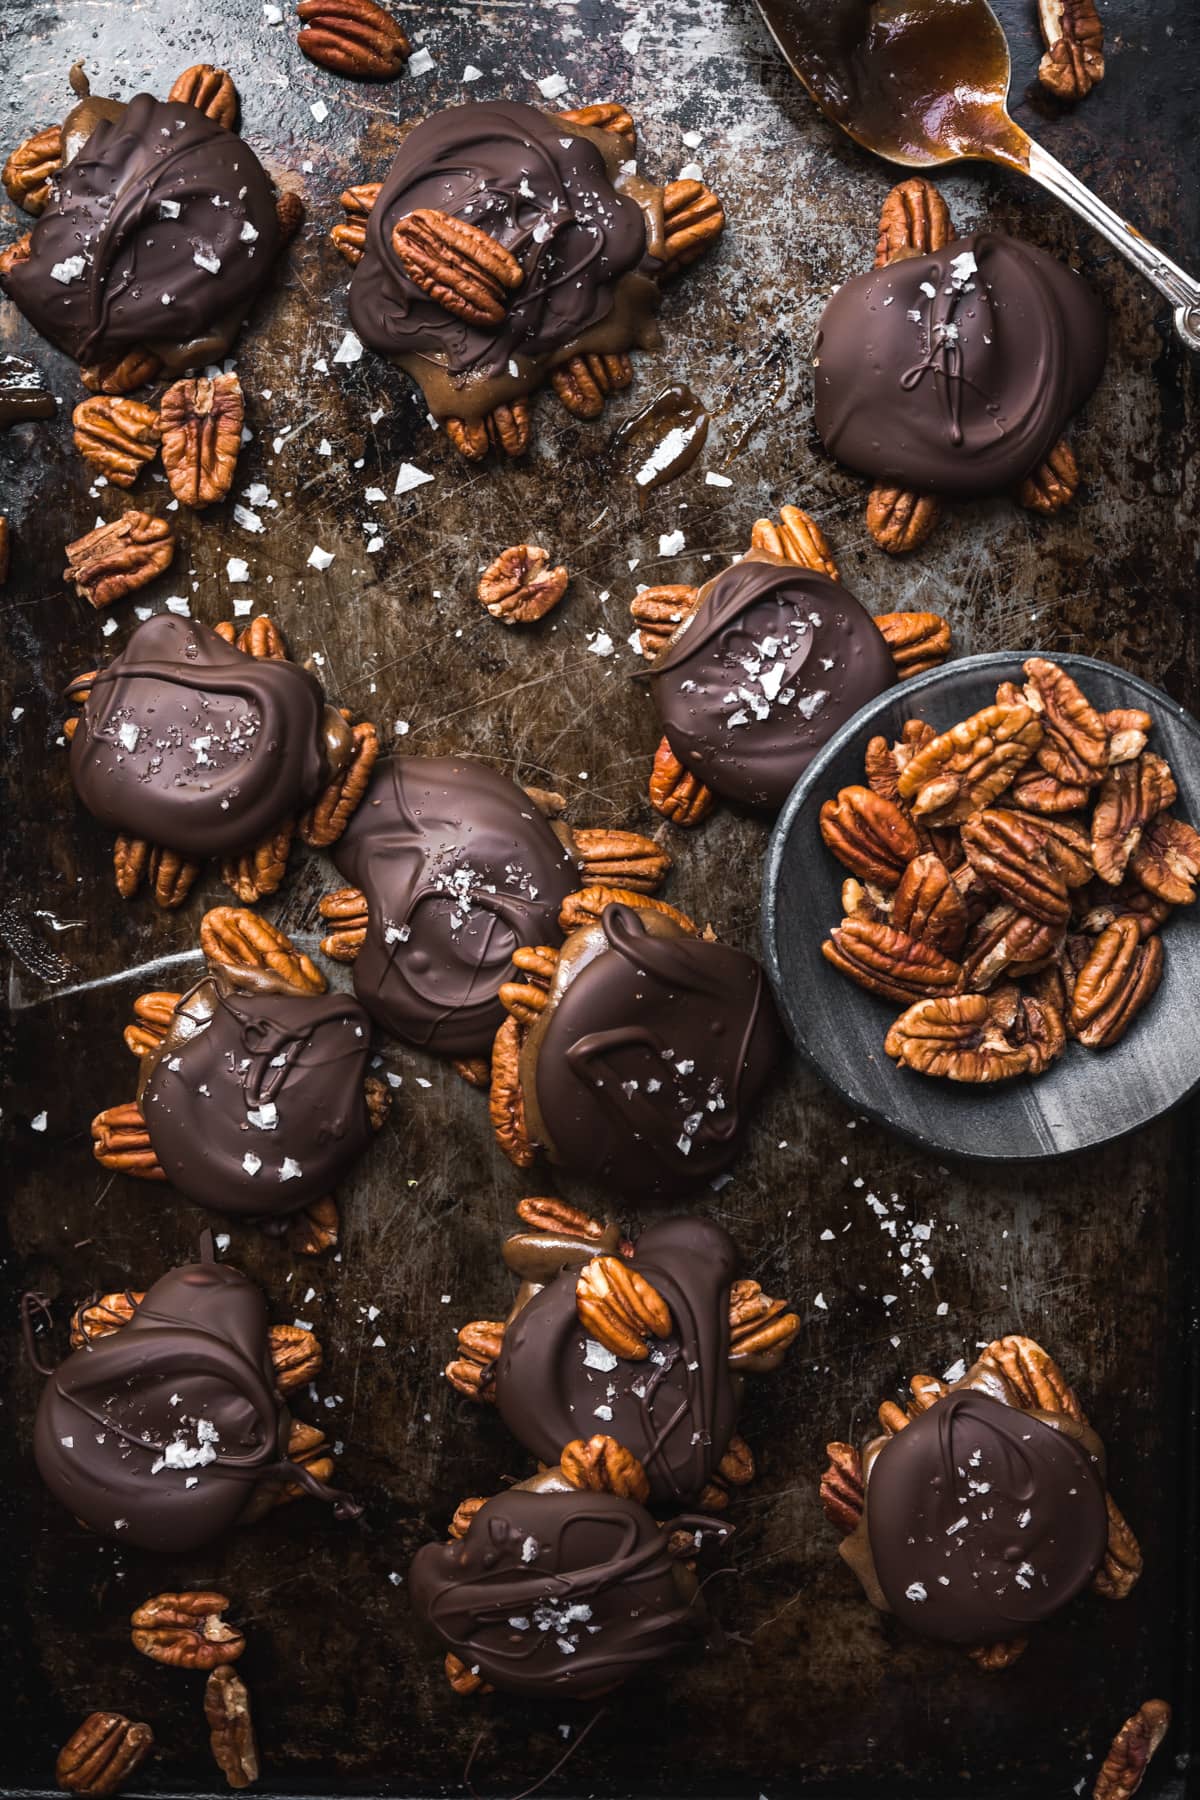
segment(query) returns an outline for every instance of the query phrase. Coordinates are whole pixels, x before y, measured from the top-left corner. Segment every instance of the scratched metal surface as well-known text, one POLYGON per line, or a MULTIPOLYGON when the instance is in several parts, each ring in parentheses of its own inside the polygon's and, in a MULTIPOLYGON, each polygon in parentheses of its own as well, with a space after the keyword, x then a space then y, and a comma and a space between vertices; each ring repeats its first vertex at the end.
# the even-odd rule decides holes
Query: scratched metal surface
MULTIPOLYGON (((1196 384, 1156 310, 1107 250, 1013 179, 971 172, 944 181, 958 221, 1016 228, 1078 262, 1110 304, 1114 343, 1106 382, 1075 434, 1086 487, 1065 518, 1039 523, 1003 502, 957 509, 919 559, 893 564, 864 541, 860 484, 822 458, 811 429, 805 355, 824 295, 867 261, 887 171, 833 135, 783 69, 746 0, 598 0, 398 5, 434 66, 384 89, 351 86, 310 68, 255 0, 196 6, 0 0, 0 137, 6 145, 60 115, 67 65, 83 53, 98 91, 165 90, 177 69, 203 57, 234 71, 249 140, 310 199, 310 227, 237 350, 253 431, 236 484, 271 488, 261 536, 234 525, 231 504, 185 519, 175 569, 138 600, 181 594, 211 623, 243 595, 279 618, 297 654, 320 653, 331 692, 417 752, 478 754, 567 795, 576 821, 653 823, 642 797, 655 731, 625 638, 636 582, 699 578, 779 502, 802 501, 826 526, 849 582, 879 610, 929 604, 951 612, 962 649, 1081 649, 1135 670, 1195 709, 1196 384), (345 182, 380 176, 405 125, 465 95, 539 99, 538 78, 565 77, 563 105, 616 96, 632 106, 653 174, 696 161, 727 201, 728 238, 665 302, 666 346, 602 423, 580 426, 541 402, 535 450, 524 466, 466 471, 429 428, 406 380, 370 358, 338 366, 346 270, 323 240, 345 182), (710 404, 714 429, 697 471, 638 506, 628 478, 599 457, 613 424, 679 374, 710 404), (529 633, 504 632, 474 602, 476 570, 505 544, 530 538, 567 559, 575 581, 555 618, 529 633), (404 460, 435 479, 392 498, 404 460), (324 574, 306 566, 314 542, 335 554, 324 574), (250 584, 229 583, 229 557, 248 561, 250 584), (660 556, 658 538, 679 528, 686 548, 660 556)), ((949 1168, 856 1119, 795 1066, 784 1072, 732 1184, 702 1202, 740 1238, 750 1271, 798 1302, 805 1332, 788 1368, 746 1410, 761 1479, 732 1509, 738 1537, 709 1595, 732 1638, 725 1652, 614 1697, 549 1793, 1047 1797, 1086 1790, 1116 1724, 1151 1693, 1175 1701, 1179 1720, 1146 1790, 1183 1793, 1192 1687, 1186 1602, 1196 1494, 1186 1444, 1196 1118, 1177 1116, 1106 1152, 1039 1169, 949 1168), (1111 1448, 1113 1483, 1147 1550, 1147 1575, 1129 1604, 1081 1603, 1040 1633, 1018 1669, 994 1681, 881 1623, 838 1560, 815 1497, 825 1439, 862 1433, 874 1407, 910 1369, 945 1369, 996 1332, 1035 1333, 1061 1358, 1111 1448), (923 1225, 928 1278, 900 1248, 923 1225)), ((459 1401, 439 1376, 455 1322, 503 1310, 510 1290, 495 1250, 525 1184, 490 1148, 481 1101, 438 1065, 387 1051, 404 1078, 393 1121, 344 1197, 340 1260, 310 1267, 237 1228, 230 1254, 268 1289, 275 1319, 311 1319, 328 1352, 309 1414, 341 1445, 341 1473, 369 1507, 357 1530, 302 1504, 202 1555, 164 1562, 90 1541, 42 1493, 28 1448, 38 1384, 13 1349, 4 1408, 4 1631, 0 1787, 50 1786, 55 1749, 86 1710, 112 1706, 153 1722, 160 1746, 137 1791, 211 1792, 198 1679, 155 1667, 128 1647, 127 1613, 152 1591, 214 1583, 234 1597, 270 1792, 409 1795, 459 1792, 469 1757, 476 1791, 515 1794, 548 1771, 595 1711, 456 1702, 413 1633, 402 1576, 413 1549, 443 1528, 457 1499, 526 1471, 495 1417, 459 1401)), ((66 427, 78 380, 1 305, 0 343, 36 355, 62 399, 62 418, 0 439, 0 505, 16 531, 13 575, 4 593, 7 874, 11 1036, 4 1320, 29 1284, 68 1302, 98 1287, 145 1284, 191 1251, 202 1217, 163 1191, 103 1177, 89 1158, 89 1117, 133 1091, 118 1032, 133 994, 178 978, 211 884, 178 916, 116 900, 106 835, 75 809, 57 741, 62 685, 127 634, 128 602, 112 639, 59 582, 63 543, 120 508, 113 491, 90 497, 66 427)), ((1113 0, 1108 80, 1074 116, 1023 98, 1035 59, 1030 8, 1009 4, 1021 118, 1183 261, 1197 256, 1200 197, 1194 177, 1200 25, 1188 0, 1113 0)), ((725 811, 696 836, 675 835, 671 898, 753 946, 764 827, 725 811)), ((330 867, 314 857, 295 867, 273 913, 310 940, 330 867)))

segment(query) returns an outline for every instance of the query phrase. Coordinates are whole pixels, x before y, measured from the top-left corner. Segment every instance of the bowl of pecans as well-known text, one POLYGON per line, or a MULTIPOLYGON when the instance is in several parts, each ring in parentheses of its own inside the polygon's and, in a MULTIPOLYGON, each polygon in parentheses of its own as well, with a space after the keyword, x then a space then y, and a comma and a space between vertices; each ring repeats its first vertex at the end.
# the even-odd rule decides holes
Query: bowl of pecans
POLYGON ((762 921, 765 961, 794 1044, 849 1105, 929 1148, 985 1160, 1040 1160, 1108 1142, 1149 1122, 1200 1088, 1200 768, 1200 724, 1162 692, 1115 667, 1086 657, 1017 652, 967 657, 895 686, 865 706, 817 756, 788 799, 772 835, 765 872, 762 921))

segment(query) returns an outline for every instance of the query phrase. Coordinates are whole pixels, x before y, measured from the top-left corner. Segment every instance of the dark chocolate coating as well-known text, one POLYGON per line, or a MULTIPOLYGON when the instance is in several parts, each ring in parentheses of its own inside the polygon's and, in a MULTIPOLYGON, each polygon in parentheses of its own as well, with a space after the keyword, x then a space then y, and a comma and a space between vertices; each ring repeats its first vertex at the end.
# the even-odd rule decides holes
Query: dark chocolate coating
POLYGON ((871 1554, 880 1585, 891 1610, 913 1629, 929 1637, 967 1645, 1011 1639, 1061 1608, 1088 1584, 1103 1559, 1108 1536, 1104 1485, 1093 1461, 1072 1435, 1072 1422, 1063 1416, 1061 1429, 972 1389, 953 1390, 883 1446, 869 1469, 866 1513, 871 1554))
POLYGON ((1105 359, 1106 325, 1102 307, 1082 279, 1062 263, 1025 243, 993 233, 974 233, 931 255, 907 258, 848 280, 829 301, 820 321, 815 354, 814 397, 816 430, 832 455, 868 476, 906 490, 967 498, 1004 492, 1035 471, 1098 382, 1105 359), (956 280, 951 264, 966 253, 976 258, 977 270, 956 280))
POLYGON ((868 701, 896 682, 895 666, 882 635, 858 600, 842 585, 815 571, 751 557, 720 574, 707 588, 696 612, 652 670, 651 687, 671 749, 684 767, 725 798, 756 808, 778 810, 817 751, 868 701))
POLYGON ((566 1443, 600 1433, 612 1436, 644 1464, 654 1501, 673 1505, 695 1500, 724 1454, 736 1426, 740 1385, 729 1370, 729 1291, 738 1266, 737 1250, 726 1231, 704 1219, 686 1216, 667 1220, 642 1233, 631 1265, 655 1287, 670 1308, 673 1329, 669 1338, 650 1340, 648 1360, 611 1360, 611 1353, 590 1342, 576 1311, 577 1267, 567 1268, 529 1301, 508 1324, 495 1370, 494 1394, 502 1419, 522 1444, 547 1465, 556 1464, 566 1443))
POLYGON ((229 338, 228 315, 240 318, 267 277, 280 241, 272 186, 253 151, 238 137, 191 106, 138 94, 115 120, 101 118, 78 153, 57 178, 57 191, 33 229, 30 256, 3 279, 6 292, 42 335, 81 363, 109 359, 135 346, 194 345, 193 362, 204 361, 229 338))
POLYGON ((285 1458, 288 1417, 275 1392, 262 1291, 229 1265, 203 1262, 174 1269, 153 1285, 126 1326, 73 1352, 46 1381, 35 1422, 34 1451, 41 1477, 58 1500, 94 1531, 149 1550, 180 1552, 198 1548, 234 1523, 248 1506, 257 1480, 285 1458))
POLYGON ((343 994, 305 995, 267 991, 239 991, 218 976, 208 976, 182 998, 167 1038, 146 1069, 139 1100, 155 1153, 171 1184, 199 1205, 234 1216, 287 1215, 331 1193, 349 1166, 361 1155, 373 1135, 364 1094, 364 1078, 370 1052, 370 1019, 355 999, 343 994))
POLYGON ((561 942, 557 916, 565 897, 579 887, 579 869, 533 802, 512 781, 485 764, 451 758, 391 757, 380 759, 365 797, 332 853, 339 871, 366 895, 369 924, 354 966, 355 992, 380 1026, 411 1043, 449 1057, 486 1055, 505 1015, 497 997, 501 984, 514 978, 511 957, 516 948, 561 942))
POLYGON ((40 371, 33 364, 22 358, 11 354, 0 354, 0 430, 26 420, 39 420, 52 417, 56 410, 55 398, 45 387, 40 371))
POLYGON ((321 687, 309 672, 288 660, 250 658, 199 622, 163 613, 136 627, 123 651, 96 676, 70 747, 71 776, 81 801, 93 815, 112 828, 195 859, 237 853, 261 841, 270 830, 314 800, 329 781, 331 771, 324 739, 324 705, 321 687))
POLYGON ((607 948, 583 965, 547 1013, 534 1069, 537 1108, 549 1137, 548 1154, 563 1167, 603 1182, 629 1197, 676 1198, 708 1182, 734 1160, 754 1109, 780 1057, 783 1041, 759 963, 741 951, 697 937, 650 935, 642 914, 624 905, 608 905, 600 920, 607 948))
POLYGON ((587 1698, 644 1670, 646 1666, 694 1645, 706 1619, 693 1584, 667 1553, 667 1533, 636 1501, 603 1492, 534 1492, 517 1488, 492 1499, 476 1514, 463 1541, 422 1547, 409 1570, 409 1589, 416 1615, 433 1630, 443 1645, 495 1687, 533 1697, 587 1698))
MULTIPOLYGON (((368 218, 366 248, 349 288, 350 317, 361 340, 382 354, 402 359, 423 385, 437 415, 475 416, 502 396, 489 388, 514 359, 544 359, 585 334, 615 310, 617 284, 647 258, 647 227, 639 204, 615 188, 600 149, 587 137, 525 104, 469 103, 439 112, 420 124, 403 142, 368 218), (423 207, 438 210, 484 230, 520 262, 526 279, 508 300, 504 319, 496 330, 461 321, 428 297, 408 278, 392 246, 393 228, 401 218, 423 207), (442 406, 427 384, 436 367, 448 376, 460 399, 442 406), (472 406, 470 388, 487 386, 486 402, 472 406)), ((652 284, 639 297, 648 312, 654 307, 652 284)), ((517 377, 512 392, 527 391, 532 382, 517 377)), ((633 333, 611 348, 628 349, 633 333)))

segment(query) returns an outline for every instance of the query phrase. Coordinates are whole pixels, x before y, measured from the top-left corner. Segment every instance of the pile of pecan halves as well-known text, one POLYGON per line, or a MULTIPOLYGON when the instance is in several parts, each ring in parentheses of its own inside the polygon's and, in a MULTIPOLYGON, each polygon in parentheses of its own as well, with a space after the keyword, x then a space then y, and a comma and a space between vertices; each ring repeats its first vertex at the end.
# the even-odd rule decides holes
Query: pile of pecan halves
POLYGON ((1094 1050, 1114 1045, 1156 990, 1164 968, 1160 928, 1175 906, 1192 904, 1200 872, 1200 833, 1171 813, 1177 787, 1166 760, 1146 749, 1152 718, 1138 709, 1098 713, 1070 675, 1047 658, 1032 657, 1023 664, 1024 686, 1002 682, 994 703, 939 735, 925 721, 909 720, 896 744, 874 736, 866 750, 866 786, 847 787, 820 809, 821 837, 854 877, 842 885, 843 920, 821 947, 828 961, 869 991, 906 1007, 885 1036, 885 1052, 904 1068, 961 1082, 984 1083, 1043 1072, 1062 1054, 1068 1036, 1094 1050))

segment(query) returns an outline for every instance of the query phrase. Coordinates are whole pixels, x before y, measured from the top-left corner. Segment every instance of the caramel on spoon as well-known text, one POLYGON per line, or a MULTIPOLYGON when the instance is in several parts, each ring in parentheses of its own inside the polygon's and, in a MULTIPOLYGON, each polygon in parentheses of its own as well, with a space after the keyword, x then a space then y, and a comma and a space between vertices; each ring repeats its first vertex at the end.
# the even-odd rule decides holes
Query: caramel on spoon
POLYGON ((757 0, 760 11, 787 62, 825 113, 860 144, 890 161, 920 168, 966 158, 992 161, 1026 174, 1074 210, 1117 249, 1173 305, 1175 330, 1189 349, 1200 349, 1200 285, 1095 195, 1012 120, 1007 109, 1011 69, 1007 39, 987 0, 757 0))

